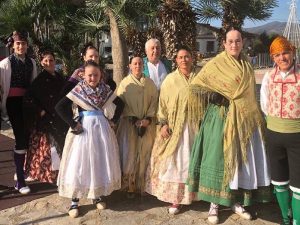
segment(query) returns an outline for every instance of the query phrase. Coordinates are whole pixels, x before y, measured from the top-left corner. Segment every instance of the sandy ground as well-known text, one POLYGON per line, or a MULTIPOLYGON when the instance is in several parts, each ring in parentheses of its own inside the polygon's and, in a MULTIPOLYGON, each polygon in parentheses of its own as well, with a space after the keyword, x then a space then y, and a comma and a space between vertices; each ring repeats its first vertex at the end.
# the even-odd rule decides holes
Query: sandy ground
MULTIPOLYGON (((138 196, 133 199, 127 199, 126 194, 121 192, 115 192, 110 196, 106 198, 108 208, 104 210, 97 210, 93 204, 87 200, 80 201, 80 214, 79 218, 73 219, 69 217, 67 213, 69 205, 69 199, 63 198, 55 194, 42 198, 11 208, 0 211, 0 225, 27 225, 32 224, 61 225, 75 224, 88 225, 96 224, 103 225, 196 225, 207 224, 207 211, 209 204, 205 202, 196 202, 189 206, 184 206, 179 215, 172 216, 167 213, 168 204, 159 201, 155 198, 151 196, 138 196)), ((227 208, 221 208, 220 213, 220 224, 265 225, 279 224, 280 220, 280 213, 277 204, 273 203, 263 204, 256 205, 248 208, 254 218, 251 222, 242 219, 227 208)), ((13 138, 12 130, 6 126, 6 130, 0 132, 5 135, 13 138)), ((265 71, 257 71, 257 83, 259 83, 265 71)))

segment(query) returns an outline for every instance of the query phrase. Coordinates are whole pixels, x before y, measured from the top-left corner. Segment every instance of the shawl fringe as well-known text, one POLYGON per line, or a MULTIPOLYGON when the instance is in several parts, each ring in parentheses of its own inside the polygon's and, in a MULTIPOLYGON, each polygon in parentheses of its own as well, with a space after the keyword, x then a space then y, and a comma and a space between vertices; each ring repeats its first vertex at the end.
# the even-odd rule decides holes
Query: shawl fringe
POLYGON ((189 89, 188 98, 188 121, 190 126, 194 128, 196 132, 198 131, 200 126, 199 124, 203 117, 208 106, 211 92, 209 90, 197 85, 191 85, 189 89))

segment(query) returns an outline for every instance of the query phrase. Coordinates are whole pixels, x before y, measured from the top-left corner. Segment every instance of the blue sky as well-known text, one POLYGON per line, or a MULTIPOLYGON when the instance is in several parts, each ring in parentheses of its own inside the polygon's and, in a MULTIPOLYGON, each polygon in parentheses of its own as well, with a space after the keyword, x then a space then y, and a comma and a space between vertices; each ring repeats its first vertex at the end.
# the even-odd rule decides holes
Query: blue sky
MULTIPOLYGON (((254 22, 250 20, 246 20, 244 24, 244 28, 253 27, 259 26, 265 24, 269 22, 277 21, 281 22, 285 22, 288 20, 290 3, 292 1, 288 0, 277 0, 278 5, 275 9, 274 7, 272 15, 268 20, 264 21, 260 21, 254 22)), ((297 3, 297 17, 299 21, 300 19, 300 0, 299 0, 295 3, 297 3)), ((211 22, 211 25, 219 27, 221 26, 221 21, 215 21, 211 22)))

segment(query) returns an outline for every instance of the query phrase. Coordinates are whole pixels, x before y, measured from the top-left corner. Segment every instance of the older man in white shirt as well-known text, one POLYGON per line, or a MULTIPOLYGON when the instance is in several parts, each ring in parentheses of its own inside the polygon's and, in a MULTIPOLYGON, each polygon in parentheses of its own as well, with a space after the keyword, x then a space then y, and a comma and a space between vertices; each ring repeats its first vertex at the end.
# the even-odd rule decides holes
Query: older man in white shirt
POLYGON ((145 50, 147 57, 143 58, 144 64, 144 69, 143 73, 144 73, 146 77, 150 77, 154 82, 158 90, 160 89, 161 84, 165 78, 167 74, 171 72, 172 68, 172 62, 166 59, 161 59, 161 45, 159 40, 155 39, 150 39, 146 42, 145 46, 145 50))

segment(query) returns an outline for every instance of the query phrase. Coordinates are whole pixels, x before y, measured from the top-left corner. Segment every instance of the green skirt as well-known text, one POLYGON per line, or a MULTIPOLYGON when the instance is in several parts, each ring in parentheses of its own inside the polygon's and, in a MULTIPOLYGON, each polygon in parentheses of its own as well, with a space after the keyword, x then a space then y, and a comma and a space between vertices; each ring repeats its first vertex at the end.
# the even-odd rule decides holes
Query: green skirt
POLYGON ((230 190, 229 185, 223 185, 224 167, 223 138, 223 131, 226 115, 226 111, 223 106, 218 106, 210 103, 207 110, 198 133, 195 139, 191 154, 189 168, 189 176, 187 183, 189 187, 189 191, 197 193, 198 199, 226 206, 231 206, 238 202, 243 205, 247 206, 252 204, 253 201, 258 202, 266 202, 270 201, 272 195, 269 187, 260 187, 255 190, 246 190, 242 189, 234 190, 230 190))

